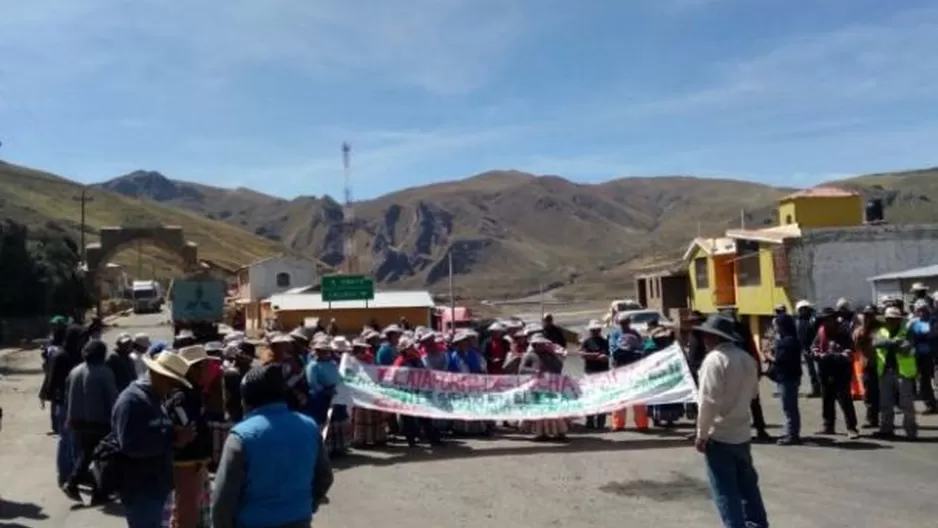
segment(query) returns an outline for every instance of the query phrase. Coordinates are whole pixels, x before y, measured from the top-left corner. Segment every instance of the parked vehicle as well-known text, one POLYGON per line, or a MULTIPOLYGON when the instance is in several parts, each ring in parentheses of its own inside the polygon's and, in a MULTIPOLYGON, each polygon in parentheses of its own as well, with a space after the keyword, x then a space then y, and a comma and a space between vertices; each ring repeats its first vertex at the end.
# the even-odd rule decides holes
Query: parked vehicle
POLYGON ((158 313, 162 308, 163 300, 160 286, 158 282, 154 280, 148 280, 144 281, 133 281, 132 286, 133 312, 137 314, 148 313, 158 313))

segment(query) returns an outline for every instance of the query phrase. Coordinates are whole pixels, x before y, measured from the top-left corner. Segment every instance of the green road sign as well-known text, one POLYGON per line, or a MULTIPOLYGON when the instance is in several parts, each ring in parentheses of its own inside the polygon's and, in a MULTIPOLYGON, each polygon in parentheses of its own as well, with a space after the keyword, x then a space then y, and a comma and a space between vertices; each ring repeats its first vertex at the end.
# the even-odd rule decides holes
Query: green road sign
POLYGON ((356 300, 370 300, 374 299, 374 283, 371 278, 361 275, 329 275, 323 276, 321 282, 322 300, 325 302, 332 302, 356 300))

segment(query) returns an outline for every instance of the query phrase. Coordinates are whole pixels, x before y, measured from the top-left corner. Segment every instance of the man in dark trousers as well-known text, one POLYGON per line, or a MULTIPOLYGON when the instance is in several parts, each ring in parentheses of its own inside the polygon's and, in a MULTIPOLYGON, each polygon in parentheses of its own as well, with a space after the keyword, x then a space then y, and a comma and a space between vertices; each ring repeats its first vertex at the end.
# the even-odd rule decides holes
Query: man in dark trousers
MULTIPOLYGON (((757 362, 757 369, 760 380, 764 373, 762 366, 763 365, 755 343, 754 337, 747 324, 739 320, 736 309, 732 308, 723 310, 723 314, 734 322, 734 326, 735 334, 740 337, 739 347, 747 352, 757 362)), ((768 433, 760 398, 757 392, 756 396, 751 402, 750 409, 752 417, 752 425, 756 432, 755 440, 761 442, 771 441, 772 437, 768 433)))
MULTIPOLYGON (((71 475, 63 487, 65 494, 74 501, 81 502, 78 485, 84 478, 92 461, 92 454, 99 443, 110 431, 111 411, 119 393, 116 386, 113 372, 105 363, 107 348, 103 341, 91 340, 83 347, 84 362, 72 369, 67 379, 66 398, 67 428, 73 432, 78 449, 78 453, 71 475)), ((103 503, 105 498, 101 496, 95 486, 92 493, 91 501, 92 505, 103 503)))
POLYGON ((815 317, 815 311, 813 306, 808 300, 799 300, 796 305, 796 328, 797 336, 802 348, 802 352, 809 376, 811 387, 811 391, 808 395, 809 398, 815 398, 820 397, 820 391, 821 387, 817 369, 816 361, 811 352, 811 347, 817 333, 817 323, 815 317))

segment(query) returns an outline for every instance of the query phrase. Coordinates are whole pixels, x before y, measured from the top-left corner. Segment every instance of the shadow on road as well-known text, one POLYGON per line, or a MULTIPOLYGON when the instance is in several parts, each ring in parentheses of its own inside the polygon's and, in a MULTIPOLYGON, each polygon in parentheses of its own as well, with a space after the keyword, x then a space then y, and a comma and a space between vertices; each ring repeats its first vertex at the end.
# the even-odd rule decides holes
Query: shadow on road
POLYGON ((818 437, 804 437, 802 445, 806 447, 817 447, 839 449, 845 450, 868 451, 887 449, 893 449, 891 445, 877 443, 859 440, 852 440, 838 441, 832 438, 818 437))
POLYGON ((23 376, 40 375, 44 373, 41 367, 23 368, 17 367, 13 367, 6 365, 0 366, 0 376, 4 376, 25 375, 23 376))
MULTIPOLYGON (((23 503, 0 499, 0 521, 14 521, 18 519, 35 520, 47 520, 49 516, 45 514, 40 506, 30 503, 23 503)), ((25 525, 17 523, 0 522, 0 526, 7 528, 25 528, 25 525)))
POLYGON ((449 440, 446 445, 432 449, 397 447, 375 451, 393 456, 378 458, 356 452, 333 460, 334 469, 347 469, 360 466, 376 466, 380 467, 408 463, 473 458, 528 455, 550 453, 581 453, 635 451, 654 449, 681 448, 687 449, 690 445, 682 434, 671 434, 650 434, 643 438, 633 438, 614 440, 592 437, 572 437, 567 443, 555 442, 533 442, 530 437, 514 436, 501 436, 496 439, 502 441, 524 442, 524 445, 474 448, 455 440, 449 440))

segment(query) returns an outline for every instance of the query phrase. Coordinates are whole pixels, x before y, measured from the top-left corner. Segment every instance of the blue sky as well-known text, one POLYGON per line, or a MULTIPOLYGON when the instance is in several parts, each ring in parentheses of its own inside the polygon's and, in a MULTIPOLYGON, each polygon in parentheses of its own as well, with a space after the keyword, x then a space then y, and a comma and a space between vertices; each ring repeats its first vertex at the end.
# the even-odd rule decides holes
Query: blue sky
POLYGON ((80 181, 99 181, 140 168, 162 171, 167 176, 223 186, 245 186, 276 195, 341 194, 341 142, 353 144, 354 196, 362 199, 404 187, 458 178, 497 167, 563 175, 576 181, 598 181, 626 175, 691 174, 734 177, 788 185, 808 185, 849 174, 938 165, 938 6, 928 1, 834 0, 217 0, 184 1, 76 0, 0 1, 0 158, 53 171, 80 181))

